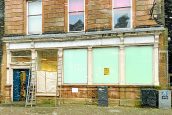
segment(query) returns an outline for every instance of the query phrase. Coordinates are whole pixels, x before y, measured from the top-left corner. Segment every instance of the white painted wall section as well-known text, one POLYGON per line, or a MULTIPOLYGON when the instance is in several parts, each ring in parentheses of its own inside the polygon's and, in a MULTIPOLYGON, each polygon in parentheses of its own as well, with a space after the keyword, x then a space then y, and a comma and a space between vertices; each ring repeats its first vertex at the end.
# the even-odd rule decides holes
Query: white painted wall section
POLYGON ((144 37, 132 37, 124 38, 124 44, 130 44, 143 43, 154 43, 154 36, 148 36, 144 37))

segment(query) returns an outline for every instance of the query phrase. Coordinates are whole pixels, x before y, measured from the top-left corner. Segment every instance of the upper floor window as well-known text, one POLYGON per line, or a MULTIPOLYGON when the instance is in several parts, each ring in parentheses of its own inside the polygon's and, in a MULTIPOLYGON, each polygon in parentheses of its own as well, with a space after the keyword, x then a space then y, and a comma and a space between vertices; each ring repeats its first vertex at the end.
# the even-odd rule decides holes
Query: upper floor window
POLYGON ((42 32, 42 1, 40 0, 31 0, 33 1, 28 1, 28 7, 27 18, 28 24, 26 25, 28 25, 27 29, 27 33, 30 34, 41 34, 42 32))
POLYGON ((130 28, 132 27, 131 20, 132 16, 131 15, 131 0, 113 0, 113 29, 118 28, 130 28))
POLYGON ((68 11, 69 11, 68 15, 69 19, 69 31, 84 31, 84 12, 85 8, 83 7, 85 7, 84 2, 84 0, 68 0, 69 2, 69 6, 68 11))

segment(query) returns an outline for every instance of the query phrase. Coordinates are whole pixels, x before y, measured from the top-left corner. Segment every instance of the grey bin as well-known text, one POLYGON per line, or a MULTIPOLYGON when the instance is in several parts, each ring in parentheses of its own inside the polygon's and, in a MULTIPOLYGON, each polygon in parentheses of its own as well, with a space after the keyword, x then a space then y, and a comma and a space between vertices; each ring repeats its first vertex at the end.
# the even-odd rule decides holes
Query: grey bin
POLYGON ((159 90, 159 108, 166 109, 171 109, 171 90, 159 90))
POLYGON ((107 107, 108 105, 108 87, 106 86, 100 86, 97 88, 98 94, 98 106, 103 106, 107 107))

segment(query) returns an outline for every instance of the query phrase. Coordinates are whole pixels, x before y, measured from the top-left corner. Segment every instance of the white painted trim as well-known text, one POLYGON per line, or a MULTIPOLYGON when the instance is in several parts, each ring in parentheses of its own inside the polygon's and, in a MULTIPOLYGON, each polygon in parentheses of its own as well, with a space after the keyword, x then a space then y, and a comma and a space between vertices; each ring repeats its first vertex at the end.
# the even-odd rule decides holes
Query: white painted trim
POLYGON ((68 1, 67 6, 68 12, 67 13, 68 19, 68 23, 67 27, 68 33, 69 31, 69 0, 68 1))
POLYGON ((147 84, 135 83, 127 83, 124 85, 129 86, 133 85, 132 86, 134 85, 137 86, 156 86, 154 84, 150 83, 151 84, 147 84))
POLYGON ((88 47, 88 60, 87 58, 88 70, 87 68, 88 72, 88 85, 92 85, 93 80, 92 82, 93 76, 93 60, 92 47, 88 47))
POLYGON ((133 11, 132 13, 133 9, 133 0, 129 0, 131 1, 131 10, 130 8, 131 12, 130 11, 131 15, 131 19, 130 24, 130 28, 114 28, 114 11, 113 10, 114 0, 112 0, 112 30, 115 30, 113 31, 121 29, 124 30, 129 30, 127 29, 131 30, 133 27, 133 11))
POLYGON ((80 31, 70 31, 69 27, 70 29, 69 24, 69 0, 68 1, 68 6, 67 7, 68 11, 68 15, 67 13, 68 17, 68 26, 67 24, 68 30, 67 28, 68 32, 81 32, 85 31, 85 26, 86 28, 85 23, 86 25, 85 20, 85 14, 86 16, 85 9, 85 5, 86 7, 85 2, 85 0, 84 1, 84 12, 83 10, 84 14, 84 30, 80 31))
POLYGON ((155 35, 155 42, 153 50, 153 56, 154 58, 153 62, 153 66, 154 70, 153 68, 154 72, 153 70, 153 76, 154 80, 152 81, 154 81, 154 85, 159 86, 159 44, 158 46, 159 40, 159 35, 155 35))
POLYGON ((26 42, 28 43, 9 43, 9 47, 10 51, 12 49, 22 49, 20 50, 25 49, 31 49, 32 47, 31 46, 31 42, 26 42))
POLYGON ((6 84, 9 85, 10 83, 10 78, 11 76, 10 71, 11 67, 10 69, 11 57, 11 53, 9 49, 10 49, 9 45, 10 46, 8 42, 6 45, 7 51, 6 49, 7 55, 7 69, 6 67, 7 73, 6 72, 7 76, 6 84))
POLYGON ((26 34, 29 35, 28 32, 29 23, 28 18, 29 11, 28 2, 30 1, 27 1, 26 12, 26 34))
MULTIPOLYGON (((63 48, 74 47, 83 47, 94 46, 113 45, 111 46, 119 45, 120 43, 120 39, 116 38, 114 39, 104 39, 94 40, 90 40, 74 41, 58 42, 52 42, 54 41, 46 42, 35 42, 35 48, 58 48, 65 47, 63 48)), ((20 50, 26 49, 30 49, 31 47, 31 42, 27 42, 29 43, 10 43, 10 49, 13 50, 17 50, 22 49, 20 50)))
POLYGON ((159 85, 159 57, 158 53, 159 55, 158 50, 158 48, 155 44, 154 48, 153 53, 154 51, 154 85, 159 85))
MULTIPOLYGON (((35 71, 35 73, 37 69, 37 65, 36 67, 37 64, 36 63, 37 51, 36 53, 35 49, 31 49, 31 63, 34 63, 34 64, 31 64, 32 67, 31 68, 32 70, 30 71, 35 71), (35 68, 34 65, 35 63, 35 67, 36 66, 35 68)), ((30 73, 32 74, 31 77, 34 77, 36 79, 37 78, 36 73, 34 75, 34 73, 30 73)))
POLYGON ((119 49, 120 49, 119 54, 119 84, 121 85, 125 85, 125 48, 122 44, 119 49))
POLYGON ((113 10, 114 0, 112 0, 112 30, 114 30, 114 11, 113 10))
MULTIPOLYGON (((120 38, 111 38, 107 39, 103 39, 87 40, 70 41, 57 42, 59 41, 40 42, 32 42, 16 43, 9 43, 9 49, 12 50, 19 50, 35 48, 63 48, 70 48, 83 47, 96 46, 94 47, 101 46, 120 46, 121 42, 120 43, 120 38)), ((154 43, 154 37, 152 36, 148 36, 144 37, 134 37, 124 38, 124 45, 128 46, 135 45, 153 45, 154 43), (141 40, 143 41, 140 41, 141 40)))
POLYGON ((133 28, 133 0, 131 0, 131 23, 130 28, 133 28))
POLYGON ((152 43, 153 44, 155 40, 154 41, 154 36, 148 36, 144 37, 146 36, 143 36, 139 37, 130 37, 124 38, 124 44, 132 44, 145 43, 152 43))

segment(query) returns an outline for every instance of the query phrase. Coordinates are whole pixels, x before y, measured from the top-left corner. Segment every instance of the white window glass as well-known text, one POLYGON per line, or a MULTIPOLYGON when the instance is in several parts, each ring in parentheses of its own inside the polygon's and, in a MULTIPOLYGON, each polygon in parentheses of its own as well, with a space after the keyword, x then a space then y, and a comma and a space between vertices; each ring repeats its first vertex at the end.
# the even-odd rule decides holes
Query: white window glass
POLYGON ((69 0, 69 12, 80 11, 84 11, 84 0, 69 0))
POLYGON ((113 28, 130 28, 131 26, 131 0, 121 0, 123 1, 119 0, 113 0, 113 16, 114 14, 113 19, 114 17, 113 21, 114 23, 113 28))
POLYGON ((28 34, 41 34, 42 32, 42 4, 41 0, 36 0, 38 1, 29 1, 28 4, 28 34))
POLYGON ((28 5, 28 13, 29 15, 33 15, 42 14, 42 5, 40 1, 36 1, 34 2, 29 2, 28 5))
POLYGON ((69 31, 83 31, 84 29, 84 0, 69 0, 69 31))
POLYGON ((114 8, 124 7, 131 6, 131 0, 114 0, 113 4, 114 2, 113 6, 114 4, 114 8))
POLYGON ((32 16, 28 17, 28 26, 29 34, 32 34, 41 33, 42 27, 42 16, 32 16))

